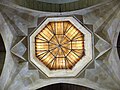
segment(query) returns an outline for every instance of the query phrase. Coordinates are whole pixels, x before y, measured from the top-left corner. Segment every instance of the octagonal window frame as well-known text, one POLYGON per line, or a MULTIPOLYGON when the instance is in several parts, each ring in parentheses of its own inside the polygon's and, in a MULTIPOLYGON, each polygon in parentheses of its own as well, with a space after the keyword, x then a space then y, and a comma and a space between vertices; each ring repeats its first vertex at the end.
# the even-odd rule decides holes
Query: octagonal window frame
POLYGON ((80 22, 79 22, 73 17, 53 17, 51 18, 46 18, 46 20, 39 26, 38 27, 30 36, 29 39, 29 61, 34 65, 47 76, 50 77, 74 77, 78 74, 92 61, 93 61, 93 54, 92 39, 92 33, 90 31, 80 24, 80 22), (85 54, 82 58, 82 59, 78 61, 74 67, 70 70, 60 69, 62 70, 51 70, 47 67, 41 62, 40 61, 36 56, 35 53, 35 38, 38 33, 50 22, 54 22, 56 21, 68 21, 72 23, 78 30, 84 34, 84 44, 85 54))
POLYGON ((43 30, 40 31, 35 38, 36 53, 36 57, 38 57, 40 61, 42 61, 50 70, 67 69, 72 69, 77 62, 84 56, 84 35, 79 31, 81 30, 77 30, 77 28, 68 21, 59 21, 61 22, 54 21, 56 22, 51 22, 45 26, 43 30), (58 29, 61 31, 57 31, 55 34, 56 29, 58 29), (66 36, 67 40, 63 41, 65 38, 66 36), (67 26, 69 27, 64 27, 64 25, 67 26), (57 25, 60 25, 58 28, 57 25), (74 38, 79 37, 76 39, 74 38), (66 41, 68 43, 65 43, 65 42, 66 41), (79 53, 79 54, 77 53, 78 51, 79 53), (64 55, 67 54, 67 56, 64 55), (72 57, 73 59, 73 60, 71 59, 72 57), (60 47, 58 46, 61 45, 60 47), (47 34, 46 32, 47 30, 47 34), (49 57, 49 61, 48 59, 49 57), (53 47, 50 47, 51 46, 53 47), (71 56, 72 55, 74 56, 71 56))

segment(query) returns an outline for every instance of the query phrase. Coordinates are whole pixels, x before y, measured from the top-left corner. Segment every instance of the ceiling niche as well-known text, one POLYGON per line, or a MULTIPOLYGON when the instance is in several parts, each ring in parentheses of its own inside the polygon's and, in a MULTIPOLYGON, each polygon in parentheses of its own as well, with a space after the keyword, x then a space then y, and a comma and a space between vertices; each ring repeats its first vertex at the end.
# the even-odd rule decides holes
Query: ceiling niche
POLYGON ((36 90, 93 90, 93 89, 86 87, 72 84, 64 83, 58 83, 56 84, 49 85, 38 89, 36 90))
POLYGON ((118 37, 117 44, 117 48, 119 59, 120 57, 120 32, 118 37))
POLYGON ((39 70, 49 77, 74 77, 79 73, 93 60, 92 47, 92 34, 74 18, 72 17, 51 17, 53 18, 48 18, 41 24, 35 30, 30 36, 29 39, 29 61, 39 70))
POLYGON ((1 74, 3 69, 5 58, 6 52, 5 47, 2 36, 0 34, 0 76, 1 74))

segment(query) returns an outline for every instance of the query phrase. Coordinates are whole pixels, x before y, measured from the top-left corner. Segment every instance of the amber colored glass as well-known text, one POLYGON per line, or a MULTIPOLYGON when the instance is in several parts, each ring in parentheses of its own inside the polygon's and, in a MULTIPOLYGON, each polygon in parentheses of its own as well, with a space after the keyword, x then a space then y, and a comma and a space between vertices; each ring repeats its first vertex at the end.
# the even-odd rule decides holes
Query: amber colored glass
POLYGON ((37 58, 47 66, 50 70, 67 69, 72 69, 79 60, 83 57, 84 53, 84 35, 72 24, 68 21, 60 21, 56 22, 49 22, 38 34, 35 38, 35 53, 37 58))

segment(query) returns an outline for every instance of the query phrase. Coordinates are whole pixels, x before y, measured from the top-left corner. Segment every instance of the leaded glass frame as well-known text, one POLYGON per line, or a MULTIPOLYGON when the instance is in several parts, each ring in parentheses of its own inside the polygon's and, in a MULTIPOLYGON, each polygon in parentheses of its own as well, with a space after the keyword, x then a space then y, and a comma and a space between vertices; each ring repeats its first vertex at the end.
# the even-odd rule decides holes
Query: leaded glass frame
MULTIPOLYGON (((48 18, 33 32, 30 36, 30 46, 29 50, 30 56, 29 54, 30 58, 29 61, 42 72, 47 76, 50 77, 74 77, 81 71, 91 62, 92 62, 93 55, 92 50, 92 37, 91 32, 90 32, 75 19, 76 18, 70 17, 54 17, 52 18, 48 18), (80 55, 83 57, 78 60, 77 61, 73 66, 68 68, 69 67, 64 67, 64 68, 60 66, 56 67, 58 68, 53 68, 49 67, 44 63, 41 61, 40 60, 36 55, 37 55, 36 52, 36 43, 35 45, 37 35, 45 28, 46 28, 47 25, 50 25, 48 24, 52 22, 70 22, 73 26, 74 27, 80 32, 81 32, 83 36, 83 41, 82 39, 83 45, 83 50, 82 54, 84 55, 80 55)), ((51 46, 52 48, 55 46, 51 46)), ((50 37, 49 39, 51 39, 50 37)))
POLYGON ((36 57, 47 66, 50 70, 67 69, 72 69, 75 64, 84 56, 84 36, 81 31, 77 29, 71 22, 67 21, 58 21, 56 22, 50 22, 39 32, 35 38, 35 49, 36 57))

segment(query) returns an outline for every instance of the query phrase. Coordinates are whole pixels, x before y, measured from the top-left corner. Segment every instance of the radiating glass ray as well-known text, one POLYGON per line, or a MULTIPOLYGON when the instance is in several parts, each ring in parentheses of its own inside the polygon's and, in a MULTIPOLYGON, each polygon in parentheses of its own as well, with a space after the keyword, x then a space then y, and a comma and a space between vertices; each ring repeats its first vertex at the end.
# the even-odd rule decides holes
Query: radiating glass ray
POLYGON ((82 33, 78 33, 72 40, 79 40, 80 39, 81 41, 81 38, 84 39, 84 37, 82 33))
POLYGON ((71 41, 72 37, 73 39, 75 35, 78 34, 78 30, 74 27, 71 27, 66 33, 65 35, 70 38, 71 41))
POLYGON ((70 42, 70 40, 65 34, 62 38, 60 43, 63 44, 70 42))
POLYGON ((71 69, 74 65, 73 61, 72 63, 71 60, 70 61, 67 57, 66 60, 66 65, 68 69, 71 69))
POLYGON ((36 50, 48 50, 48 43, 36 43, 36 50))
POLYGON ((44 28, 40 34, 43 36, 48 40, 50 40, 52 38, 53 34, 48 28, 44 28))
POLYGON ((41 55, 37 56, 38 58, 42 60, 43 57, 49 53, 47 52, 43 53, 41 55))
POLYGON ((76 50, 71 50, 78 56, 79 56, 80 59, 84 54, 84 50, 83 49, 79 50, 80 49, 76 50))
POLYGON ((37 39, 36 37, 36 43, 44 43, 48 41, 46 41, 41 39, 37 39))
POLYGON ((50 22, 50 24, 55 35, 56 32, 55 27, 56 29, 55 24, 55 22, 50 22))
POLYGON ((57 58, 64 57, 64 53, 60 47, 57 55, 57 58))
POLYGON ((57 40, 56 36, 53 36, 50 41, 52 43, 56 44, 57 45, 58 44, 58 40, 57 40))
POLYGON ((50 23, 52 22, 48 23, 46 27, 54 34, 55 34, 54 28, 52 24, 50 23))
POLYGON ((35 40, 38 41, 36 40, 41 40, 41 42, 45 42, 47 40, 44 38, 39 34, 37 35, 35 40))
POLYGON ((63 24, 67 27, 64 28, 64 35, 72 26, 75 27, 69 22, 67 22, 67 25, 63 24))
POLYGON ((67 49, 63 47, 61 48, 65 56, 67 56, 71 50, 69 49, 67 49))
POLYGON ((56 29, 56 34, 58 34, 59 36, 59 34, 63 35, 63 22, 56 22, 55 24, 56 28, 55 31, 56 29))
POLYGON ((49 49, 50 50, 54 50, 52 49, 57 48, 56 45, 56 44, 49 43, 49 47, 48 45, 49 49))
POLYGON ((82 41, 73 41, 72 44, 72 49, 84 49, 84 42, 82 41))
POLYGON ((63 27, 64 35, 67 29, 71 24, 69 23, 71 22, 63 22, 63 27), (69 26, 68 26, 68 25, 69 25, 69 26))
POLYGON ((76 63, 78 61, 79 57, 71 51, 68 55, 67 57, 72 63, 76 63))
POLYGON ((70 50, 72 49, 71 46, 71 42, 67 42, 69 43, 62 44, 62 48, 63 47, 70 50))
POLYGON ((46 54, 41 60, 43 62, 47 64, 49 61, 50 59, 50 61, 53 60, 54 57, 50 52, 46 54))
POLYGON ((57 55, 59 51, 60 50, 56 47, 55 49, 51 50, 51 52, 56 58, 57 56, 57 55))
POLYGON ((38 51, 36 53, 37 55, 36 56, 38 57, 48 52, 46 51, 40 51, 42 52, 38 51))
POLYGON ((63 39, 63 35, 56 35, 56 37, 58 41, 59 45, 61 42, 62 37, 63 39))

